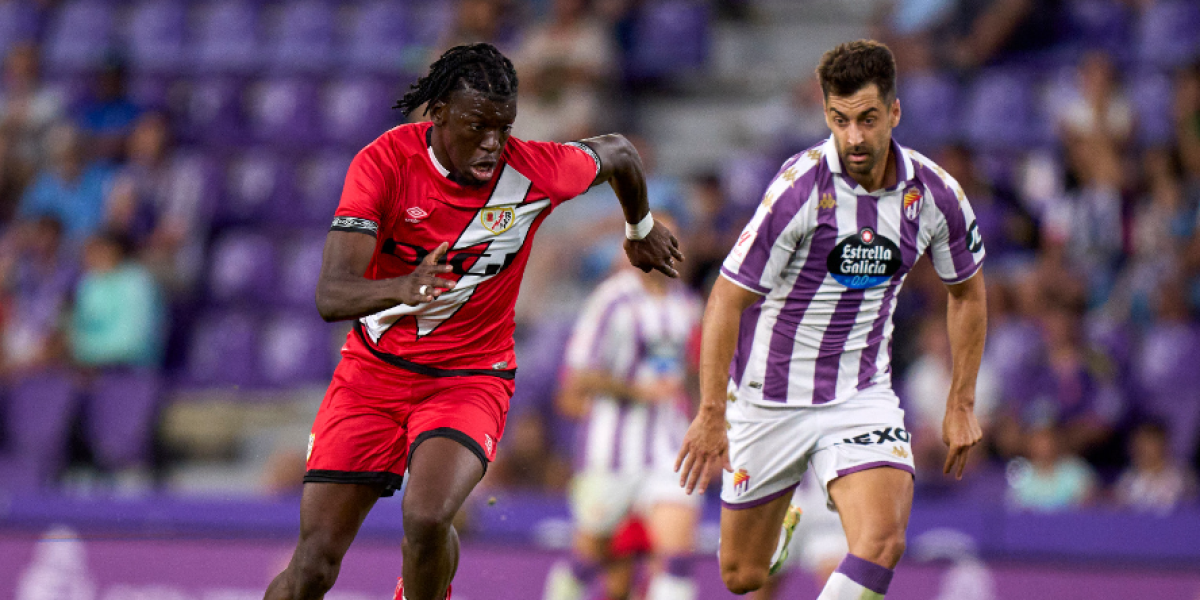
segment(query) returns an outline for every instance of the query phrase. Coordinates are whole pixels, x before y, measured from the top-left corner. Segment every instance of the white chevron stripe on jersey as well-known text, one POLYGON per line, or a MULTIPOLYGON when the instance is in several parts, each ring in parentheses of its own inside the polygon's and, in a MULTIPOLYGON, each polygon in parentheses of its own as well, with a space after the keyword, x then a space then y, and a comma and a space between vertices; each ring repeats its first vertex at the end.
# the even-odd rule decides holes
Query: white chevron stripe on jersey
POLYGON ((506 165, 485 207, 480 210, 452 246, 451 250, 462 250, 483 246, 480 256, 472 265, 469 272, 461 277, 454 288, 430 302, 416 306, 399 305, 363 318, 362 322, 372 341, 378 343, 380 337, 398 320, 409 315, 417 317, 417 337, 429 335, 442 323, 455 314, 473 295, 477 285, 493 277, 503 270, 521 249, 534 222, 540 213, 551 205, 549 198, 522 205, 532 185, 529 179, 510 166, 506 165), (502 229, 496 226, 499 218, 507 221, 502 229))

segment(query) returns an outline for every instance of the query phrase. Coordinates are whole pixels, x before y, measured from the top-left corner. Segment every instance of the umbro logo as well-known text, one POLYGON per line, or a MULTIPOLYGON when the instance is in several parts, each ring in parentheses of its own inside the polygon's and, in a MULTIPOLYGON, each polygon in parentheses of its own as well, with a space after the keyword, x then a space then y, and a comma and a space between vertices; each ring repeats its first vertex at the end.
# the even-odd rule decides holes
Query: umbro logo
POLYGON ((429 212, 419 207, 414 206, 409 208, 405 211, 407 215, 405 220, 410 223, 416 223, 428 217, 429 216, 429 212))

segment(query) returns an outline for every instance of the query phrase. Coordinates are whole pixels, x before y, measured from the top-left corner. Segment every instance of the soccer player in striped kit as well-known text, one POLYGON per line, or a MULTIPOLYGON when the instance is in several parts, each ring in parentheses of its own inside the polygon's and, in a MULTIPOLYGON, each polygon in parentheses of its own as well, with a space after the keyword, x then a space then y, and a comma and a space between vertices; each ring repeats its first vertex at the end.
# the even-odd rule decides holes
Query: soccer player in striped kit
POLYGON ((948 321, 954 369, 942 434, 949 450, 944 472, 961 476, 970 449, 982 436, 973 410, 975 381, 984 345, 986 316, 982 265, 984 249, 970 204, 955 180, 927 158, 894 142, 890 134, 901 118, 893 56, 887 47, 871 40, 842 44, 825 54, 817 68, 831 138, 789 159, 769 186, 762 203, 724 263, 704 316, 701 356, 701 407, 683 442, 677 464, 687 491, 705 490, 712 465, 723 466, 720 562, 723 581, 732 592, 743 593, 759 588, 768 577, 792 490, 810 466, 840 516, 850 550, 822 590, 818 600, 883 599, 905 545, 905 532, 912 501, 914 473, 909 434, 891 384, 890 359, 891 317, 904 277, 926 251, 949 292, 948 321))
MULTIPOLYGON (((588 300, 578 320, 566 356, 567 370, 558 402, 565 413, 587 416, 579 450, 579 467, 569 496, 576 525, 575 551, 570 564, 556 565, 547 578, 545 600, 582 600, 589 580, 613 565, 608 556, 609 541, 620 523, 632 512, 644 517, 648 526, 654 563, 646 600, 694 600, 697 594, 690 575, 693 534, 699 517, 700 497, 688 495, 673 481, 673 464, 692 412, 686 381, 690 371, 685 350, 698 331, 702 307, 700 298, 681 283, 659 274, 623 268, 600 285, 588 300)), ((606 597, 625 598, 629 590, 610 584, 606 597)), ((658 219, 672 229, 673 222, 659 215, 658 219)))

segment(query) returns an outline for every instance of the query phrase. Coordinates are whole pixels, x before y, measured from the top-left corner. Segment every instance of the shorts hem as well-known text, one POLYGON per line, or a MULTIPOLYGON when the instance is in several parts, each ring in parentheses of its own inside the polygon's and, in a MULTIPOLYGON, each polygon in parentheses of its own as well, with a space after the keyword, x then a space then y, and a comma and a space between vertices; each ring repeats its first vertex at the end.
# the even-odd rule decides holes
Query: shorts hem
POLYGON ((840 477, 861 471, 877 468, 886 467, 895 468, 907 472, 915 477, 915 469, 911 466, 904 463, 889 461, 877 461, 866 463, 849 467, 844 469, 841 469, 836 472, 836 477, 840 477))
POLYGON ((368 485, 381 487, 380 497, 388 497, 394 495, 395 491, 401 489, 403 481, 403 476, 388 471, 378 472, 352 471, 314 469, 307 471, 303 479, 303 483, 326 483, 368 485))
POLYGON ((743 510, 757 507, 770 502, 780 497, 793 492, 799 483, 796 483, 760 498, 742 503, 733 503, 722 500, 722 507, 731 510, 743 510))
POLYGON ((426 440, 437 437, 448 438, 459 443, 475 454, 482 464, 484 474, 486 474, 490 462, 481 445, 467 434, 457 429, 449 427, 440 427, 420 433, 407 450, 410 463, 417 447, 426 440))

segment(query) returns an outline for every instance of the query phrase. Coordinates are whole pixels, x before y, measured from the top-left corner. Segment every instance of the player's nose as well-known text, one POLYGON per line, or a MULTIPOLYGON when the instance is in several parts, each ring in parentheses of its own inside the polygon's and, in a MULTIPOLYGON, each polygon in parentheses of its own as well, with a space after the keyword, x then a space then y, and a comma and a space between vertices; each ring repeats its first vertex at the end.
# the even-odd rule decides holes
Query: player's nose
POLYGON ((498 131, 489 131, 483 135, 479 147, 489 153, 493 153, 500 149, 500 140, 501 136, 498 131))
POLYGON ((855 124, 851 124, 848 128, 847 135, 848 133, 847 141, 849 145, 854 146, 861 144, 864 140, 863 134, 860 128, 855 124))

